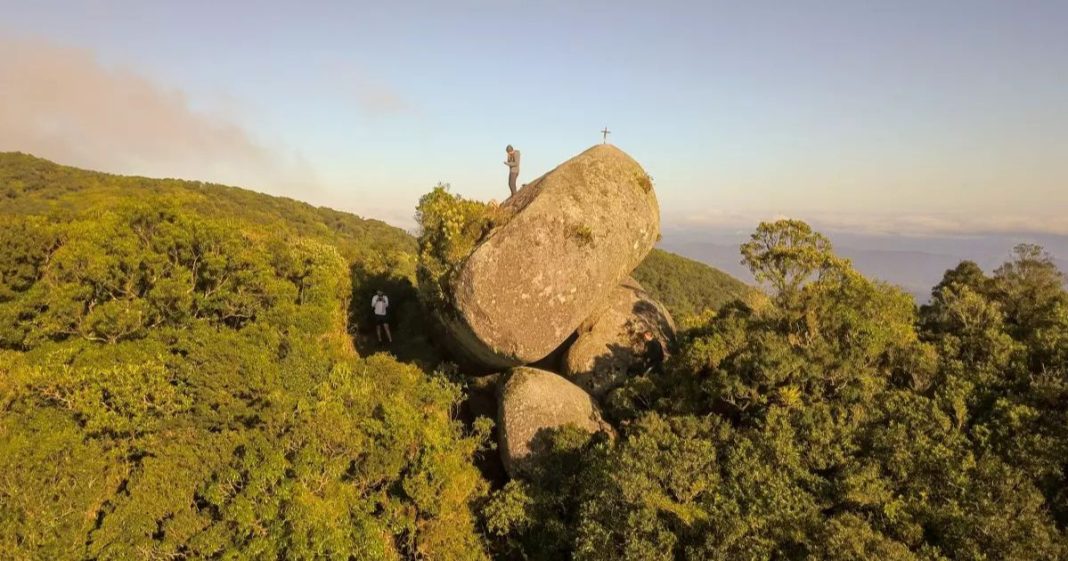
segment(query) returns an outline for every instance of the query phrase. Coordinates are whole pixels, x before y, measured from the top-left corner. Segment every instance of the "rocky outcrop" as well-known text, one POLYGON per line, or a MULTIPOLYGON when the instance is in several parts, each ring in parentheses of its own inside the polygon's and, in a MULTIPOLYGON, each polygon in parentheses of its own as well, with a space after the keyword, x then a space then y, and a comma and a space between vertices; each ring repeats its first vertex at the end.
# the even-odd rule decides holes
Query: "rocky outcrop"
POLYGON ((613 145, 596 145, 528 185, 499 208, 509 218, 487 235, 460 267, 453 285, 454 312, 445 319, 450 335, 466 354, 487 367, 502 368, 534 363, 559 347, 593 312, 602 307, 606 296, 627 277, 653 247, 659 235, 659 211, 650 178, 634 160, 613 145))
POLYGON ((512 370, 501 387, 498 408, 498 439, 502 460, 507 471, 513 477, 521 473, 543 452, 547 437, 552 430, 568 424, 591 433, 601 430, 612 432, 611 427, 603 421, 598 407, 589 394, 559 375, 546 371, 528 367, 520 367, 512 370))
POLYGON ((578 330, 578 337, 568 350, 563 361, 563 372, 566 377, 598 399, 619 385, 639 367, 644 358, 645 343, 641 338, 644 333, 649 330, 661 343, 666 350, 676 334, 674 323, 666 308, 644 291, 638 282, 628 278, 623 285, 613 290, 605 309, 584 322, 578 330))

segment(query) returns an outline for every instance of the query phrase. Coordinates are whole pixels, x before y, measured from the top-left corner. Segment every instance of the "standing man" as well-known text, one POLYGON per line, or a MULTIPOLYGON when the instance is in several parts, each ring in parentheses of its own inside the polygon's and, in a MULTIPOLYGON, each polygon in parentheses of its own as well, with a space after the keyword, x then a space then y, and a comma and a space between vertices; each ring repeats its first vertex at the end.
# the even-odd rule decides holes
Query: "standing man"
POLYGON ((515 195, 517 191, 516 183, 520 168, 520 151, 514 149, 510 144, 506 148, 507 157, 505 163, 509 168, 509 176, 508 183, 512 195, 515 195))
POLYGON ((373 298, 371 303, 375 318, 376 328, 376 333, 378 338, 378 342, 382 344, 382 333, 384 329, 388 341, 392 344, 392 338, 388 321, 388 316, 389 298, 379 289, 373 298))

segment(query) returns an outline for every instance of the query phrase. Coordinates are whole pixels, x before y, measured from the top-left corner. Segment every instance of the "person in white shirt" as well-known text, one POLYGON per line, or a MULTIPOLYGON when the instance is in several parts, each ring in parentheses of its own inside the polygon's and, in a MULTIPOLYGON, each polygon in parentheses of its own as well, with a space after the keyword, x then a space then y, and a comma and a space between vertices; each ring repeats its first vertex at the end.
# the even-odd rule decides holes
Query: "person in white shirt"
POLYGON ((374 313, 376 326, 376 333, 380 344, 382 341, 382 334, 384 329, 388 341, 392 344, 392 338, 388 321, 389 298, 380 289, 372 299, 371 305, 374 313))

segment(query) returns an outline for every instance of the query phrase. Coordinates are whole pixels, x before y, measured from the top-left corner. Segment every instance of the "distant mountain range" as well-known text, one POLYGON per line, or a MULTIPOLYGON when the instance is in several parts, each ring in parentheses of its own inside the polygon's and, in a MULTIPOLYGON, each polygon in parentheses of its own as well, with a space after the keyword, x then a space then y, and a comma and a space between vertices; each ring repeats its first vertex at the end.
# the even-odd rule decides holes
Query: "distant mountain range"
MULTIPOLYGON (((946 270, 955 266, 962 260, 972 260, 989 272, 1009 259, 1013 247, 1020 243, 1038 243, 1050 253, 1061 270, 1068 273, 1068 236, 1024 234, 991 234, 951 237, 943 236, 928 237, 858 234, 828 231, 823 233, 831 239, 837 253, 852 260, 856 268, 866 275, 900 286, 923 303, 928 299, 931 288, 938 283, 946 270)), ((753 282, 753 278, 740 262, 739 245, 748 239, 749 231, 706 229, 665 229, 661 245, 664 249, 711 265, 747 282, 753 282)))

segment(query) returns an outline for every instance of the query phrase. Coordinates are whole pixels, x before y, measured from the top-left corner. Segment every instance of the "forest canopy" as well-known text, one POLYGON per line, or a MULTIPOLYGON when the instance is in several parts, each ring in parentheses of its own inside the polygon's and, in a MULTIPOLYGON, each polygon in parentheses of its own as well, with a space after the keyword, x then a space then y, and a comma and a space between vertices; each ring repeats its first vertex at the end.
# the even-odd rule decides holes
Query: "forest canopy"
POLYGON ((635 378, 606 408, 622 434, 614 441, 564 429, 553 437, 550 456, 529 479, 513 481, 494 493, 484 512, 495 547, 517 559, 633 560, 1059 560, 1068 555, 1068 305, 1063 276, 1039 247, 1018 246, 1013 259, 989 275, 968 261, 949 271, 933 290, 931 303, 919 310, 902 290, 866 279, 834 253, 828 240, 801 221, 762 223, 741 249, 745 264, 769 287, 768 300, 753 306, 737 300, 685 333, 665 373, 635 378))
POLYGON ((410 279, 414 263, 411 237, 382 223, 238 190, 185 182, 148 180, 82 172, 16 154, 0 158, 5 198, 0 226, 0 549, 11 559, 131 559, 135 558, 322 559, 485 559, 471 504, 487 486, 472 462, 486 438, 477 426, 466 428, 451 414, 462 397, 457 385, 384 355, 357 357, 350 332, 349 302, 369 275, 410 279))
POLYGON ((1068 303, 1063 275, 1039 246, 1020 245, 1006 263, 990 273, 967 261, 948 271, 922 308, 898 288, 863 277, 806 223, 787 220, 760 224, 740 251, 763 295, 677 256, 653 252, 635 276, 676 314, 688 316, 664 369, 630 378, 603 406, 617 438, 564 428, 548 436, 549 454, 525 476, 509 481, 492 480, 476 466, 494 452, 488 419, 460 420, 465 384, 426 337, 416 291, 434 291, 499 215, 440 186, 419 202, 420 240, 380 222, 234 188, 191 182, 113 176, 68 168, 21 154, 0 154, 0 549, 7 559, 81 559, 684 560, 1059 560, 1068 556, 1068 303), (383 285, 396 295, 409 348, 379 354, 361 341, 369 292, 383 285))

